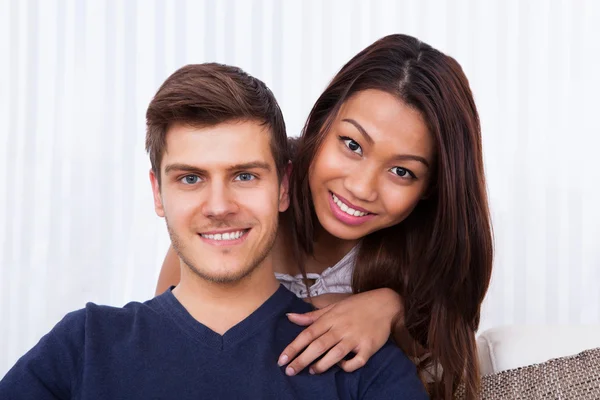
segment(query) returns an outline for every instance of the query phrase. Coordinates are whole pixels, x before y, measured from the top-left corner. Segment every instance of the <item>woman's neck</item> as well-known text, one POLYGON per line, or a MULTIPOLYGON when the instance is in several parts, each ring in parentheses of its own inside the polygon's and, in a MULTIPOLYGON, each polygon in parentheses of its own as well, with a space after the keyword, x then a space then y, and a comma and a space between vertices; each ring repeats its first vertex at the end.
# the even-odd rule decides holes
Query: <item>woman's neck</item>
MULTIPOLYGON (((334 265, 342 259, 358 242, 358 240, 352 241, 340 239, 333 236, 319 225, 315 227, 315 238, 312 256, 305 255, 305 261, 304 265, 307 273, 315 273, 320 274, 326 269, 334 265)), ((276 272, 296 275, 300 273, 293 261, 294 259, 291 227, 286 224, 282 218, 275 244, 272 251, 274 263, 274 268, 276 272)))
POLYGON ((326 269, 334 265, 342 259, 358 242, 358 240, 349 240, 341 239, 332 235, 319 224, 315 228, 315 239, 312 257, 308 257, 307 262, 307 272, 321 273, 326 269))

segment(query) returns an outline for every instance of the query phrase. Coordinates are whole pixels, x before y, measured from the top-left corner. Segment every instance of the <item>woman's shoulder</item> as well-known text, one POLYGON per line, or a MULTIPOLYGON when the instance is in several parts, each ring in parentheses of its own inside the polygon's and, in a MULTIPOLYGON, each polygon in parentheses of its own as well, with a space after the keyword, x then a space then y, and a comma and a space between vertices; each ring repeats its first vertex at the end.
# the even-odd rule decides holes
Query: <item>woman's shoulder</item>
POLYGON ((304 298, 309 296, 314 297, 329 294, 348 294, 352 293, 352 278, 356 256, 356 246, 334 265, 326 269, 322 274, 308 273, 307 278, 315 283, 307 287, 301 274, 295 274, 275 273, 276 277, 286 288, 294 293, 297 297, 304 298))

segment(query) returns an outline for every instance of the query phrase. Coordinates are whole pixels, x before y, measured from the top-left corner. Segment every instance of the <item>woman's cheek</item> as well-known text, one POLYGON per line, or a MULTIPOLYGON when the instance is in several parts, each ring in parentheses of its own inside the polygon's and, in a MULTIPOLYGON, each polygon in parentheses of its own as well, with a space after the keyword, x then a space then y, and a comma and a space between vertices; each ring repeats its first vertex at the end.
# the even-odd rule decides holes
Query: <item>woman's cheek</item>
POLYGON ((326 147, 318 156, 314 161, 309 171, 311 180, 315 183, 315 179, 319 181, 325 181, 340 174, 339 171, 344 169, 345 165, 344 160, 340 158, 338 154, 326 147))
POLYGON ((405 188, 384 187, 381 191, 382 198, 384 206, 391 220, 393 220, 395 224, 400 222, 406 218, 416 206, 419 200, 418 191, 405 188))
POLYGON ((358 166, 361 160, 359 159, 354 159, 344 154, 340 151, 331 151, 328 157, 325 158, 326 162, 326 168, 331 171, 335 171, 343 174, 352 172, 354 168, 358 166))

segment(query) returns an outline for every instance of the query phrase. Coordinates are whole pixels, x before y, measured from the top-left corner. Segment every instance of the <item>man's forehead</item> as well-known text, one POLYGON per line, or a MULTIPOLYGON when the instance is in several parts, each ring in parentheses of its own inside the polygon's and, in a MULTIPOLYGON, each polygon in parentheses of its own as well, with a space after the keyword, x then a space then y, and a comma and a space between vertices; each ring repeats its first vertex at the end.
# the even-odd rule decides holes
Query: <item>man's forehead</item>
POLYGON ((211 127, 194 127, 183 125, 176 125, 170 128, 167 134, 165 151, 163 157, 163 166, 170 164, 186 164, 204 168, 229 168, 234 165, 261 162, 275 165, 270 144, 270 133, 260 124, 253 122, 234 122, 221 124, 211 127))
POLYGON ((269 140, 271 135, 269 129, 261 123, 254 121, 231 121, 214 125, 204 126, 198 126, 180 123, 171 125, 167 131, 167 141, 175 142, 176 141, 196 139, 201 140, 220 141, 252 138, 256 140, 264 139, 269 140))

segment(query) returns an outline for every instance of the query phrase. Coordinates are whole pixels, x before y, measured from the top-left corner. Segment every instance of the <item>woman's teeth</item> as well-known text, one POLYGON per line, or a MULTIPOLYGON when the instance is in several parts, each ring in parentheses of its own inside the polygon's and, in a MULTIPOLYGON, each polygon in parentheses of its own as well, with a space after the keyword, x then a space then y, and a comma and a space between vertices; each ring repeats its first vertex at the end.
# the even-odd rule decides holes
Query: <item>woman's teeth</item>
POLYGON ((349 215, 354 216, 360 217, 369 214, 369 213, 356 210, 352 209, 354 208, 349 207, 339 199, 336 195, 332 193, 332 196, 335 204, 344 212, 349 215))
POLYGON ((201 234, 202 237, 213 240, 234 240, 239 238, 246 232, 244 231, 239 231, 235 232, 229 232, 221 234, 201 234))

